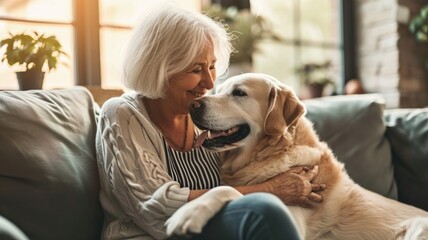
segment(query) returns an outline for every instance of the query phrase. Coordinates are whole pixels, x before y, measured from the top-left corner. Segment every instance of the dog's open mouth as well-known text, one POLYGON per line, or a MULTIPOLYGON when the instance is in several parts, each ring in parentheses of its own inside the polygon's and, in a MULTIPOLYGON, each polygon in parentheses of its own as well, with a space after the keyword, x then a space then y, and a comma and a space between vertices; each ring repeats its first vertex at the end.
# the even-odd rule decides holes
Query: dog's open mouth
POLYGON ((203 146, 207 148, 220 148, 226 145, 229 145, 240 141, 249 135, 250 131, 250 128, 248 124, 243 124, 224 130, 215 130, 209 129, 199 124, 194 124, 203 131, 196 140, 194 146, 197 147, 203 146))

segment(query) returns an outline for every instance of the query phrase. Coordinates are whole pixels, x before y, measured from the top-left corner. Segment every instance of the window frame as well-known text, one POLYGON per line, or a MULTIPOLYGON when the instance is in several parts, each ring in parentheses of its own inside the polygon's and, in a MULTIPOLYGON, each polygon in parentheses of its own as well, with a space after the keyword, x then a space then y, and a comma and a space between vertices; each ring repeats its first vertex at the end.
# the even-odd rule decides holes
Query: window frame
POLYGON ((75 59, 75 74, 76 78, 74 82, 78 85, 93 86, 101 86, 100 39, 100 35, 99 31, 100 27, 99 22, 99 5, 98 0, 93 1, 81 0, 73 0, 73 12, 75 36, 75 45, 74 50, 76 55, 75 59), (89 52, 91 54, 85 54, 89 52))
MULTIPOLYGON (((73 19, 71 22, 63 21, 49 21, 31 20, 19 18, 0 16, 0 20, 17 22, 56 25, 71 25, 74 30, 75 76, 74 82, 76 85, 93 86, 102 86, 101 71, 101 65, 100 32, 101 28, 124 29, 132 29, 130 27, 100 24, 99 13, 99 1, 76 0, 72 0, 73 12, 73 19)), ((357 78, 356 54, 355 23, 354 0, 339 0, 339 6, 341 25, 340 33, 341 35, 341 41, 339 48, 341 52, 342 66, 341 82, 338 83, 343 85, 338 87, 338 91, 342 90, 347 81, 357 78)), ((286 40, 286 45, 293 45, 298 48, 302 46, 309 46, 328 49, 337 47, 337 44, 323 43, 318 43, 307 41, 301 41, 298 35, 296 35, 298 40, 286 40)), ((211 1, 232 6, 236 2, 235 5, 241 8, 247 6, 246 1, 218 1, 211 1)), ((299 4, 294 4, 297 9, 299 4)), ((301 20, 295 19, 295 23, 301 20)), ((297 19, 300 14, 296 14, 297 19)))
POLYGON ((341 9, 341 15, 340 13, 342 23, 341 25, 342 49, 342 54, 343 74, 342 72, 343 86, 350 80, 358 78, 357 72, 356 49, 357 44, 356 39, 356 32, 355 9, 355 0, 340 0, 341 9))
MULTIPOLYGON (((293 20, 295 27, 295 40, 287 39, 284 40, 284 44, 297 47, 295 51, 300 51, 300 47, 304 46, 311 47, 315 47, 325 49, 339 49, 341 56, 342 72, 341 70, 339 85, 336 90, 338 94, 342 94, 344 90, 344 86, 349 80, 358 78, 357 72, 356 53, 356 38, 355 40, 356 33, 354 0, 338 0, 339 9, 339 18, 341 22, 339 31, 340 37, 340 44, 306 41, 302 41, 300 35, 300 30, 297 28, 300 21, 299 0, 293 0, 293 3, 296 13, 293 20)), ((235 6, 239 9, 250 8, 250 0, 212 0, 213 3, 221 4, 226 7, 235 6)), ((300 56, 297 52, 295 61, 299 61, 300 56)))

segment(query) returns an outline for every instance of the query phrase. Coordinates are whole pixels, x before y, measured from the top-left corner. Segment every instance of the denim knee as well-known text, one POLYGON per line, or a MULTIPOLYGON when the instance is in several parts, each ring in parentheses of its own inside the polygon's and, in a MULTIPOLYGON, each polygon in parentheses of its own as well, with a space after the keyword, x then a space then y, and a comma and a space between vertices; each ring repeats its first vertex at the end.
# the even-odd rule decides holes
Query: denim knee
POLYGON ((194 239, 215 240, 213 239, 232 240, 284 240, 288 239, 293 240, 299 239, 296 227, 290 212, 280 199, 271 194, 265 193, 253 193, 242 197, 229 203, 215 216, 208 223, 203 230, 202 234, 195 236, 194 239))
MULTIPOLYGON (((288 208, 284 204, 279 198, 272 194, 266 193, 255 193, 247 195, 243 200, 248 203, 243 203, 244 205, 248 204, 249 208, 247 209, 254 214, 259 215, 261 222, 252 226, 260 228, 259 232, 266 236, 264 239, 299 239, 296 225, 292 215, 288 208)), ((254 229, 247 229, 247 230, 255 232, 254 229)))

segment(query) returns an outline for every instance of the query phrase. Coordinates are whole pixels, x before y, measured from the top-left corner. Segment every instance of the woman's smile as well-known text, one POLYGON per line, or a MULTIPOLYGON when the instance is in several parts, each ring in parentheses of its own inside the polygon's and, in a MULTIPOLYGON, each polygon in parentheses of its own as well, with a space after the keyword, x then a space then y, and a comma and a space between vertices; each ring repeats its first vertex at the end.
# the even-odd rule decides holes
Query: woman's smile
POLYGON ((201 97, 206 94, 207 91, 200 92, 192 91, 188 91, 190 94, 196 97, 201 97))

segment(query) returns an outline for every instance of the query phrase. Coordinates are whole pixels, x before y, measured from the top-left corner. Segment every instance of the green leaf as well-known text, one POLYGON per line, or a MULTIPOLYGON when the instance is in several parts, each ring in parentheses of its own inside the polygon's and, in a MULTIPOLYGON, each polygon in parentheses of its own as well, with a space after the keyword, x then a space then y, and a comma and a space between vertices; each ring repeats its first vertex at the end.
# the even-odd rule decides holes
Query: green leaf
POLYGON ((416 37, 417 41, 422 42, 428 42, 428 35, 425 33, 421 32, 417 32, 416 35, 416 37))
POLYGON ((421 16, 415 16, 411 21, 409 24, 409 28, 412 33, 415 33, 422 24, 423 26, 424 20, 421 16))
POLYGON ((55 58, 49 58, 48 61, 48 68, 51 69, 55 69, 57 65, 57 59, 55 58))
POLYGON ((69 56, 62 50, 62 46, 54 35, 46 37, 44 33, 40 34, 35 31, 31 34, 22 33, 16 34, 9 33, 9 37, 1 40, 0 43, 0 47, 6 46, 6 50, 3 54, 2 61, 7 61, 9 65, 19 64, 27 69, 34 69, 41 70, 46 62, 47 64, 48 70, 55 69, 59 61, 62 56, 69 56))
POLYGON ((9 45, 13 44, 13 43, 11 39, 2 39, 4 40, 0 41, 0 48, 4 46, 5 45, 9 45))
POLYGON ((427 19, 428 17, 428 6, 423 7, 420 11, 420 14, 419 14, 423 19, 427 19))
POLYGON ((231 55, 230 61, 234 63, 247 62, 252 62, 252 54, 258 50, 257 44, 262 40, 283 41, 279 35, 275 34, 270 22, 262 16, 256 15, 252 13, 247 9, 239 10, 235 7, 223 8, 218 4, 214 4, 205 10, 209 16, 215 20, 222 19, 220 22, 227 23, 227 31, 232 35, 232 45, 235 51, 231 55))

